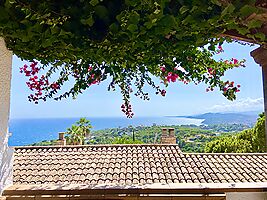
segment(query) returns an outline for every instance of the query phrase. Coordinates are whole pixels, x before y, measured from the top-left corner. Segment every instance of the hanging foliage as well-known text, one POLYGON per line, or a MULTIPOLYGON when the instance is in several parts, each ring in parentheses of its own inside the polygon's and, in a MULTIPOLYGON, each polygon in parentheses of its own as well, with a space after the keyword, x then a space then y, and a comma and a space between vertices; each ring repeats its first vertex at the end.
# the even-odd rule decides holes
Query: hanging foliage
POLYGON ((227 38, 218 37, 228 30, 234 30, 241 34, 245 35, 258 43, 267 41, 265 35, 260 33, 252 34, 250 30, 254 30, 262 26, 262 22, 258 20, 244 20, 253 13, 262 12, 255 6, 253 1, 235 1, 231 2, 215 0, 195 0, 191 1, 169 0, 83 0, 54 1, 49 0, 8 0, 0 2, 0 36, 4 37, 8 48, 21 58, 33 62, 30 66, 24 65, 20 71, 30 78, 26 85, 34 92, 29 97, 30 101, 37 103, 48 98, 59 100, 70 96, 75 97, 91 86, 99 83, 110 77, 109 91, 120 87, 124 102, 121 107, 128 117, 132 117, 133 113, 130 103, 131 92, 147 101, 149 97, 143 89, 144 84, 149 84, 154 88, 156 93, 165 96, 165 87, 172 82, 181 81, 186 84, 192 82, 196 84, 203 82, 207 84, 207 91, 211 91, 218 87, 226 97, 231 100, 235 99, 235 93, 239 91, 239 86, 230 81, 226 82, 222 80, 225 71, 234 67, 243 66, 244 61, 239 61, 233 58, 217 61, 213 59, 213 55, 222 51, 221 45, 227 38), (74 85, 67 91, 61 91, 62 87, 68 80, 74 80, 74 85), (152 80, 153 76, 159 77, 163 84, 156 85, 152 80), (50 78, 54 76, 58 78, 50 78))

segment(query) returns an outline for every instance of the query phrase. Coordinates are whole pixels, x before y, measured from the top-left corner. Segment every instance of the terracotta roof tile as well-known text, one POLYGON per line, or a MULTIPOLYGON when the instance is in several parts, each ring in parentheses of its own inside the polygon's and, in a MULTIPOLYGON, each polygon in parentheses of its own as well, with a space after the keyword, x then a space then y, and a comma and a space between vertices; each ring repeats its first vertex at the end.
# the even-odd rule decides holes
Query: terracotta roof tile
POLYGON ((192 154, 182 153, 177 145, 101 145, 95 146, 33 147, 19 147, 15 148, 14 159, 14 184, 41 184, 70 183, 75 184, 79 183, 88 184, 116 184, 125 185, 142 184, 159 183, 163 184, 170 183, 211 183, 244 182, 263 182, 267 181, 267 154, 192 154))

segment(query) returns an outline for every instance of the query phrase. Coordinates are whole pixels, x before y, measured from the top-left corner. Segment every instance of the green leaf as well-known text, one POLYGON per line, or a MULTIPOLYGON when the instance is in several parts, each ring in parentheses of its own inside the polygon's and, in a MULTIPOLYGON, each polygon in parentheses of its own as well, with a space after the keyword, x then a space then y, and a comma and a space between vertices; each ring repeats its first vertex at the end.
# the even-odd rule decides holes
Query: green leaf
POLYGON ((221 1, 217 0, 211 0, 212 3, 216 5, 221 6, 221 4, 222 6, 221 1))
POLYGON ((260 32, 257 33, 253 35, 255 36, 255 37, 260 39, 261 41, 265 41, 266 39, 266 35, 264 33, 260 32))
POLYGON ((127 30, 128 30, 133 33, 134 32, 138 29, 138 26, 134 24, 130 24, 127 28, 127 30))
POLYGON ((179 10, 181 14, 183 14, 189 10, 190 9, 186 6, 182 6, 179 10))
POLYGON ((25 19, 21 21, 20 22, 20 23, 26 25, 30 25, 30 21, 26 19, 25 19))
POLYGON ((135 12, 131 14, 129 19, 129 23, 133 24, 137 24, 138 23, 140 19, 140 15, 136 12, 135 12))
POLYGON ((150 21, 146 22, 145 21, 144 25, 147 29, 151 29, 153 25, 154 24, 150 21))
POLYGON ((116 23, 112 23, 109 27, 110 32, 114 33, 113 34, 117 33, 119 28, 117 24, 116 23))
POLYGON ((8 20, 9 16, 8 15, 7 10, 2 7, 0 7, 0 12, 1 14, 0 21, 3 21, 8 20))
POLYGON ((235 6, 233 4, 229 4, 222 12, 221 15, 222 17, 226 15, 226 14, 230 14, 233 13, 234 9, 235 11, 235 6))
POLYGON ((55 27, 51 28, 51 34, 58 34, 60 30, 58 27, 55 27))
POLYGON ((135 0, 125 0, 125 4, 131 6, 135 7, 135 6, 139 4, 137 3, 141 3, 139 1, 135 0))
POLYGON ((41 45, 43 45, 41 46, 45 48, 51 46, 52 44, 52 40, 46 39, 47 40, 43 41, 41 45))
POLYGON ((93 26, 94 22, 93 16, 88 17, 90 18, 85 19, 81 19, 81 23, 85 25, 93 26))
POLYGON ((154 14, 158 15, 161 11, 160 9, 156 9, 154 12, 154 14))
POLYGON ((194 21, 194 17, 191 16, 193 15, 188 15, 182 22, 182 24, 187 24, 194 21))
MULTIPOLYGON (((201 8, 197 6, 193 6, 193 7, 190 11, 190 13, 194 13, 195 11, 200 9, 201 8)), ((205 7, 204 11, 207 11, 205 7)))
POLYGON ((249 29, 256 28, 260 28, 262 26, 263 22, 259 20, 254 19, 254 20, 249 21, 248 25, 247 25, 249 29))
POLYGON ((246 17, 254 13, 257 13, 258 11, 256 7, 250 5, 247 5, 243 6, 240 10, 240 16, 242 17, 246 17))
POLYGON ((172 15, 165 15, 160 21, 160 25, 161 25, 165 27, 170 27, 168 28, 176 27, 177 25, 175 17, 172 15))
POLYGON ((242 35, 247 35, 245 34, 249 33, 249 29, 247 28, 238 28, 237 31, 242 35))
POLYGON ((95 11, 96 15, 102 19, 104 19, 108 17, 108 11, 106 7, 101 5, 99 5, 95 7, 95 11))
POLYGON ((30 41, 30 37, 26 36, 22 36, 24 37, 21 37, 21 41, 24 42, 29 42, 30 41))
POLYGON ((96 6, 99 2, 98 0, 91 0, 90 3, 92 6, 96 6))

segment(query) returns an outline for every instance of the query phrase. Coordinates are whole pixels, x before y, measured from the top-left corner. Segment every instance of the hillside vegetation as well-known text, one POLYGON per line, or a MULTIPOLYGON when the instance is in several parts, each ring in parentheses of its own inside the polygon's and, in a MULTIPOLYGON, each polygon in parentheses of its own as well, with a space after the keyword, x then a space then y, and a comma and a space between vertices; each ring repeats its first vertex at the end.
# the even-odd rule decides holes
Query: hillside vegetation
POLYGON ((237 134, 236 134, 230 136, 226 136, 220 137, 217 139, 207 143, 205 148, 205 152, 221 153, 228 152, 226 153, 234 152, 238 153, 255 152, 264 152, 265 150, 265 117, 262 113, 258 119, 254 127, 250 129, 245 130, 237 134))
MULTIPOLYGON (((205 145, 209 142, 215 140, 220 136, 225 136, 232 135, 236 133, 241 130, 248 129, 249 127, 245 125, 237 124, 220 124, 222 125, 200 126, 190 125, 168 126, 160 126, 156 125, 150 126, 139 126, 135 127, 131 126, 120 128, 112 128, 101 130, 95 131, 91 131, 90 137, 87 138, 84 142, 84 144, 139 144, 144 143, 149 144, 160 143, 162 128, 175 128, 175 135, 177 139, 177 143, 183 152, 204 152, 205 145)), ((55 139, 50 141, 43 141, 31 145, 38 146, 56 145, 55 139)))

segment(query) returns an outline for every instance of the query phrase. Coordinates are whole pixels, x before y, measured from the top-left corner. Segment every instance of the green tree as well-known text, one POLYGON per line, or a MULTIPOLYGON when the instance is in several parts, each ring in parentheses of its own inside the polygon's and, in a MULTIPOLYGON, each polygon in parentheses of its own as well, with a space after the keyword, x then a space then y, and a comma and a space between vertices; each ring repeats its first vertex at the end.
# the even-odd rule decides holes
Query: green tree
POLYGON ((266 138, 265 131, 265 115, 263 114, 261 114, 257 121, 257 122, 253 130, 253 135, 252 139, 253 149, 255 152, 264 152, 266 151, 266 147, 265 140, 266 142, 265 136, 266 138))
POLYGON ((252 152, 252 146, 250 142, 248 140, 238 139, 234 137, 226 137, 221 139, 213 141, 212 141, 206 144, 205 148, 205 152, 216 153, 229 153, 233 152, 238 153, 252 152))
POLYGON ((92 127, 90 123, 90 120, 88 120, 85 118, 80 118, 80 120, 75 123, 75 124, 70 127, 72 128, 68 128, 66 134, 66 139, 68 144, 78 145, 82 145, 85 144, 85 140, 90 137, 90 131, 92 127))
POLYGON ((76 123, 81 130, 81 131, 84 135, 86 139, 87 138, 89 139, 90 138, 90 134, 92 127, 90 120, 88 120, 85 118, 79 118, 81 119, 77 122, 76 123))
POLYGON ((121 136, 123 137, 115 137, 112 142, 112 144, 142 144, 144 143, 140 140, 133 140, 132 138, 125 136, 121 136))
POLYGON ((255 125, 252 129, 248 129, 236 134, 232 136, 225 136, 207 143, 205 147, 205 152, 222 153, 227 153, 234 152, 238 153, 259 152, 265 152, 265 117, 262 113, 258 119, 255 125))

